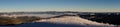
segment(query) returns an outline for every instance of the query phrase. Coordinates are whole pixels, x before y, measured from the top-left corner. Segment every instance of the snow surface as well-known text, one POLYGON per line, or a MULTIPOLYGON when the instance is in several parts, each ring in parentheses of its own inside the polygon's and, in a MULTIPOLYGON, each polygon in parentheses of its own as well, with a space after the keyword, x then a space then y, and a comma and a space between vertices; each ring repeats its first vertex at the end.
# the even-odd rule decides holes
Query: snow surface
MULTIPOLYGON (((63 17, 59 17, 60 18, 42 19, 42 20, 39 20, 34 22, 39 22, 39 23, 35 23, 33 22, 33 24, 23 24, 23 25, 19 25, 19 26, 0 26, 0 27, 42 27, 42 25, 44 25, 43 27, 54 27, 55 25, 54 24, 67 24, 73 26, 73 25, 78 25, 78 27, 82 26, 82 27, 120 27, 120 26, 117 25, 112 25, 112 24, 97 23, 98 22, 90 21, 90 20, 84 19, 79 17, 79 16, 63 16, 63 17), (50 24, 50 26, 49 25, 48 23, 53 23, 52 25, 50 24), (41 22, 44 22, 44 23, 41 22), (44 23, 45 23, 45 24, 44 23), (47 23, 47 24, 46 23, 47 23), (48 24, 48 25, 47 24, 48 24)), ((47 17, 54 17, 54 16, 59 16, 59 15, 52 15, 52 14, 19 14, 19 15, 16 15, 14 14, 14 15, 2 15, 3 16, 17 17, 17 16, 38 16, 39 17, 47 18, 47 17)), ((58 27, 57 25, 56 27, 58 27)), ((59 27, 61 27, 60 25, 59 27)), ((62 27, 64 27, 63 25, 62 27)))
POLYGON ((115 27, 115 25, 106 24, 94 22, 89 20, 83 19, 78 16, 65 16, 63 17, 50 19, 47 19, 43 20, 45 19, 41 20, 35 22, 46 22, 59 24, 74 24, 86 27, 115 27))

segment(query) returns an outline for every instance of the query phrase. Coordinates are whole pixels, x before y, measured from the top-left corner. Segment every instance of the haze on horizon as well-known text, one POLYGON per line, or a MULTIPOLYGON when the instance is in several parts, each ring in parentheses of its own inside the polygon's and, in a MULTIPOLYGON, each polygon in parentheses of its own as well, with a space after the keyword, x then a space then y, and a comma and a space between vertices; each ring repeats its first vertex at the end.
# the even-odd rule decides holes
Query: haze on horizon
POLYGON ((0 0, 0 12, 11 12, 24 11, 74 11, 87 12, 120 12, 119 9, 120 11, 120 1, 119 3, 120 0, 0 0))

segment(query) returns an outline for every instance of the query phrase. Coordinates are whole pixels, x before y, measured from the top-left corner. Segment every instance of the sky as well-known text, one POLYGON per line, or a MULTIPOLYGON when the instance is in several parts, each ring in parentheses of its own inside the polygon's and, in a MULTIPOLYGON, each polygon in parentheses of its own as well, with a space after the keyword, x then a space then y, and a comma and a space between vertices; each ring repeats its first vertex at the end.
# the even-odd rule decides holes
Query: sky
POLYGON ((25 11, 73 11, 86 12, 120 12, 120 0, 0 0, 0 12, 15 12, 22 11, 20 12, 25 11))

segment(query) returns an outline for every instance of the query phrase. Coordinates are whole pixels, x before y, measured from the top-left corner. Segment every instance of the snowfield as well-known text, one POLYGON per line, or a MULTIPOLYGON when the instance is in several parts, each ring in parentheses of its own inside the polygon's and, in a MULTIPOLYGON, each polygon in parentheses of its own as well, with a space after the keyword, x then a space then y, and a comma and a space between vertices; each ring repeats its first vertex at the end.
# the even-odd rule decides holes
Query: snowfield
POLYGON ((84 19, 83 19, 78 16, 65 16, 63 17, 50 19, 47 19, 43 20, 45 19, 41 20, 35 22, 46 22, 59 24, 74 24, 87 27, 115 27, 115 25, 106 24, 100 23, 95 22, 84 19))
MULTIPOLYGON (((48 23, 57 24, 63 24, 72 25, 70 26, 75 25, 79 25, 76 27, 120 27, 120 26, 116 25, 108 24, 100 23, 92 21, 85 19, 81 18, 78 16, 62 16, 64 17, 53 18, 49 19, 45 19, 39 20, 33 22, 33 24, 25 24, 17 26, 0 26, 1 27, 42 27, 40 26, 44 27, 48 26, 47 27, 52 27, 50 26, 54 27, 56 25, 51 25, 49 26, 47 25, 48 23), (35 22, 40 22, 38 23, 34 23, 35 22), (45 24, 43 23, 41 22, 45 22, 45 24), (39 23, 40 23, 40 24, 39 25, 39 23), (42 26, 43 25, 45 26, 42 26), (46 23, 47 23, 47 24, 46 24, 46 23)), ((45 14, 22 14, 16 15, 17 14, 13 15, 0 15, 3 16, 15 17, 20 16, 36 16, 44 18, 52 17, 56 16, 60 16, 59 15, 45 14)), ((58 27, 57 25, 56 27, 58 27)), ((64 27, 63 25, 62 27, 64 27)), ((61 26, 60 25, 60 27, 61 27, 61 26)))

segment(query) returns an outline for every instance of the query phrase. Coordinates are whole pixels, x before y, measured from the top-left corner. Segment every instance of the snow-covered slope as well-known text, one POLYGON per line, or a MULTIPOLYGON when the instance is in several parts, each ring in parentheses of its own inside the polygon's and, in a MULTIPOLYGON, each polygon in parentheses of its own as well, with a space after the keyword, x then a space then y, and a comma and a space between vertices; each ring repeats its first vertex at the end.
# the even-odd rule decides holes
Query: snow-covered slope
MULTIPOLYGON (((8 18, 8 16, 12 17, 23 16, 35 16, 45 18, 51 17, 51 19, 44 19, 36 21, 34 22, 40 22, 40 23, 43 22, 51 23, 58 24, 68 24, 72 26, 72 24, 86 27, 119 27, 119 26, 107 24, 99 23, 85 19, 81 18, 78 16, 66 16, 53 18, 52 17, 56 16, 60 16, 58 15, 46 14, 21 14, 17 15, 13 14, 15 15, 1 15, 3 16, 7 16, 8 18)), ((39 25, 43 26, 41 24, 37 25, 35 25, 39 23, 33 23, 34 24, 25 24, 18 26, 21 27, 31 25, 31 27, 34 25, 35 26, 41 26, 39 25)), ((16 27, 15 25, 14 27, 16 27)), ((0 25, 0 27, 1 27, 1 26, 0 25)), ((4 27, 4 26, 3 25, 3 27, 4 27)), ((8 27, 9 27, 9 26, 8 25, 8 27)))
POLYGON ((94 22, 89 20, 83 19, 77 16, 63 16, 65 17, 55 18, 49 19, 45 19, 37 21, 35 22, 46 22, 58 24, 74 24, 87 27, 115 27, 115 25, 106 24, 94 22))

